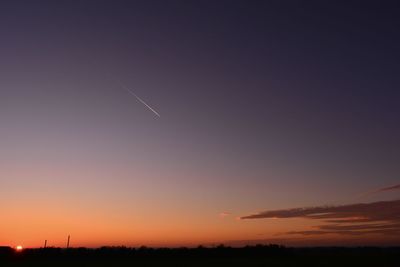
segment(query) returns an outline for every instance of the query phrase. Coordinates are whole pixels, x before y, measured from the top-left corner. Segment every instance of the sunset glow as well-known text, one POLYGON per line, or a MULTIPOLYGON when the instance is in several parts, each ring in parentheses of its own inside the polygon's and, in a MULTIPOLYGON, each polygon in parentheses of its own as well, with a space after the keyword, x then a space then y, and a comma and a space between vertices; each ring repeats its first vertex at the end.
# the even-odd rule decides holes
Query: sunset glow
POLYGON ((289 246, 400 246, 400 34, 399 9, 379 5, 341 3, 334 1, 197 1, 106 1, 44 1, 0 1, 0 247, 6 247, 12 252, 26 250, 15 257, 21 257, 35 248, 51 247, 64 248, 113 246, 188 247, 225 245, 278 244, 289 246))

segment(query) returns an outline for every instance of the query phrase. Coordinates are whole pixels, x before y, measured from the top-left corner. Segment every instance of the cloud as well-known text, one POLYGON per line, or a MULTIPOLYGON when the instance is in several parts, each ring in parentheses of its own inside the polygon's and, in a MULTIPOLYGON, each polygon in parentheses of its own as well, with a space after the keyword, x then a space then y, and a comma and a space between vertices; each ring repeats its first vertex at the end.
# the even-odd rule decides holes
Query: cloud
POLYGON ((219 217, 223 219, 224 218, 231 215, 231 213, 229 212, 221 212, 219 215, 219 217))
POLYGON ((371 191, 364 193, 358 196, 357 198, 361 198, 372 195, 376 194, 381 193, 387 192, 400 191, 400 184, 395 185, 381 188, 371 191))
POLYGON ((329 234, 356 235, 372 234, 395 235, 400 235, 400 200, 394 200, 392 201, 384 201, 368 203, 363 203, 335 206, 324 206, 286 209, 267 211, 241 217, 242 220, 255 219, 282 218, 301 218, 326 222, 324 225, 315 226, 316 229, 305 231, 296 231, 288 232, 285 234, 315 235, 329 234))
POLYGON ((400 184, 396 184, 398 185, 388 186, 390 187, 384 187, 377 190, 372 193, 377 193, 391 191, 395 191, 400 190, 400 184))

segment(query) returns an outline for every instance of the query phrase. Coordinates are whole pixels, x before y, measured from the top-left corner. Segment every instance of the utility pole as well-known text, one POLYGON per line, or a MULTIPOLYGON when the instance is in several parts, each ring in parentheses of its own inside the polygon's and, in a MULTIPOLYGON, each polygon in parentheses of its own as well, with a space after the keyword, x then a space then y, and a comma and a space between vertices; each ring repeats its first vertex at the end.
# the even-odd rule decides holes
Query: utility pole
POLYGON ((47 246, 47 240, 45 240, 44 244, 44 248, 48 247, 47 246))
POLYGON ((68 235, 67 246, 67 250, 69 248, 70 240, 70 235, 68 235))

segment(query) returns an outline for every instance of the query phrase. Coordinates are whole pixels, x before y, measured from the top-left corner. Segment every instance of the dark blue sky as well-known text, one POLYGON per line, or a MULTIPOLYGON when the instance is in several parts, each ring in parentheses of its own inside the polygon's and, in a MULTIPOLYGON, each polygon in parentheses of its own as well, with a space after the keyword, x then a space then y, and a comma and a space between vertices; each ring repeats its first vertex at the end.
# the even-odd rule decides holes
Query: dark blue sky
MULTIPOLYGON (((115 196, 110 205, 118 205, 121 195, 132 201, 128 186, 134 184, 142 185, 138 199, 152 199, 153 194, 157 195, 155 202, 178 206, 182 203, 191 203, 205 216, 227 210, 241 214, 260 209, 342 202, 371 189, 397 183, 399 179, 400 89, 400 5, 395 1, 0 1, 0 166, 0 182, 10 187, 1 202, 13 195, 26 196, 26 190, 19 187, 19 183, 32 182, 29 195, 34 197, 43 193, 40 188, 44 184, 56 192, 61 189, 57 186, 91 188, 76 197, 84 203, 87 194, 101 203, 103 193, 115 196), (119 86, 118 79, 161 114, 160 119, 119 86), (63 177, 39 171, 53 168, 63 177), (19 170, 32 167, 30 175, 21 174, 19 170), (205 205, 201 200, 204 195, 209 196, 205 205), (83 169, 91 169, 87 177, 83 169)), ((185 215, 193 207, 182 206, 185 215)))

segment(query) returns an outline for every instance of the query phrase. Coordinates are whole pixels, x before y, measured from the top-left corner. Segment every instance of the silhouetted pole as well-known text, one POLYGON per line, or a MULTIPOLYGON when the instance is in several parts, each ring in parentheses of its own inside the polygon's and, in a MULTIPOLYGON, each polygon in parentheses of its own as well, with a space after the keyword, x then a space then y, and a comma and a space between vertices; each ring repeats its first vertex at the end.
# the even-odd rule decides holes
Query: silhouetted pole
POLYGON ((67 250, 69 248, 70 240, 70 235, 68 235, 67 246, 67 250))
POLYGON ((44 248, 48 247, 47 246, 47 240, 45 240, 44 244, 44 248))

